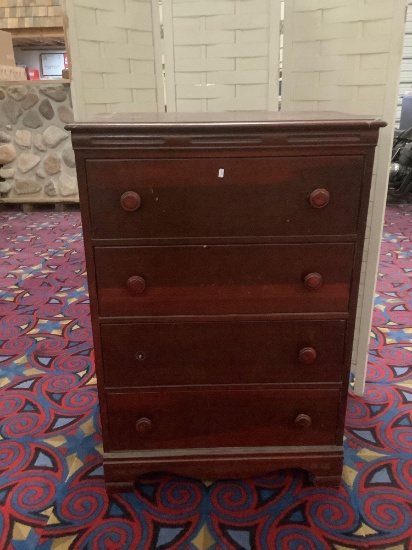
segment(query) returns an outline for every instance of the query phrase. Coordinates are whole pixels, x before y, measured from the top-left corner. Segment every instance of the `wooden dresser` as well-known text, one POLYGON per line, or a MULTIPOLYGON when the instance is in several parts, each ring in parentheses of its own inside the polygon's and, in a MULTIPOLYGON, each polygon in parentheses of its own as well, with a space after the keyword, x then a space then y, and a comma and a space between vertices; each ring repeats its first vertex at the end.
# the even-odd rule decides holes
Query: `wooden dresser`
POLYGON ((209 114, 199 115, 104 115, 94 122, 70 124, 79 180, 104 446, 104 470, 108 490, 130 490, 139 475, 161 470, 203 479, 238 478, 265 474, 279 468, 303 467, 313 473, 315 484, 339 484, 343 461, 342 441, 361 263, 375 145, 382 122, 334 113, 265 113, 209 114))

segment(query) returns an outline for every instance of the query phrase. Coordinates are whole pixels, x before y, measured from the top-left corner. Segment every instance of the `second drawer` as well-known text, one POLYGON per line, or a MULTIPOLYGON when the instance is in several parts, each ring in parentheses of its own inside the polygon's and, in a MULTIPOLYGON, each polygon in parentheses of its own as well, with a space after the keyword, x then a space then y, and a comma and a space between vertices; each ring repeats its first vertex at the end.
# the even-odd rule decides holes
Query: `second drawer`
POLYGON ((98 247, 94 248, 97 276, 97 288, 100 315, 106 317, 152 315, 200 315, 282 313, 348 312, 354 250, 354 244, 349 243, 319 244, 259 245, 168 246, 148 247, 98 247))
POLYGON ((106 387, 115 387, 216 384, 243 384, 333 382, 341 382, 346 322, 342 321, 297 321, 279 322, 253 321, 226 322, 203 322, 145 323, 118 325, 110 324, 101 326, 103 365, 106 387))

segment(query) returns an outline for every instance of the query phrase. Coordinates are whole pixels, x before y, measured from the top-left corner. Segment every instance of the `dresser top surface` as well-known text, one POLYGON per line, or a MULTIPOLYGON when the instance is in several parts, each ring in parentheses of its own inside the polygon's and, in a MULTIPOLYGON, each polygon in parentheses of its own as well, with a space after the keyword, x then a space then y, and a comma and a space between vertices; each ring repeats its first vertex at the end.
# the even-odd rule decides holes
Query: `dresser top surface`
POLYGON ((95 130, 123 128, 135 129, 154 128, 168 130, 179 128, 220 127, 225 128, 248 127, 252 128, 303 127, 309 128, 322 127, 340 127, 344 126, 356 129, 379 128, 387 125, 381 119, 336 112, 292 112, 282 111, 278 112, 260 111, 246 112, 200 113, 108 113, 99 115, 88 121, 72 123, 65 127, 70 131, 85 130, 95 130))

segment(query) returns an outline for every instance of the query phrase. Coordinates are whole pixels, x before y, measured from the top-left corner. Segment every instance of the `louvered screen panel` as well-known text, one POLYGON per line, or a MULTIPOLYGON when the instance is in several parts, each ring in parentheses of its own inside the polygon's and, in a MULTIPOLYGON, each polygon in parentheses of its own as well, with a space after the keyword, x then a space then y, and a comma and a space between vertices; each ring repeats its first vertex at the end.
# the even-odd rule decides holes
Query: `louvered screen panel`
POLYGON ((339 0, 288 0, 285 4, 285 23, 282 109, 319 111, 330 110, 380 117, 389 123, 381 132, 375 159, 374 175, 371 192, 362 268, 352 366, 356 374, 355 390, 359 395, 363 390, 370 333, 370 323, 376 279, 376 269, 379 252, 386 195, 389 160, 392 143, 392 131, 395 115, 394 105, 396 100, 403 38, 406 0, 352 0, 346 3, 339 0))
POLYGON ((163 5, 163 16, 165 51, 165 70, 167 105, 169 111, 194 112, 212 111, 278 109, 280 0, 164 0, 163 5))
POLYGON ((157 0, 123 0, 119 1, 103 0, 62 0, 63 7, 69 19, 68 34, 72 63, 73 90, 75 113, 78 118, 88 118, 96 113, 129 111, 152 112, 164 110, 164 101, 161 62, 159 7, 157 0))
POLYGON ((408 0, 408 9, 407 13, 405 34, 401 72, 399 90, 399 94, 397 106, 396 126, 398 129, 400 120, 402 104, 402 97, 404 93, 408 91, 412 92, 412 0, 408 0))

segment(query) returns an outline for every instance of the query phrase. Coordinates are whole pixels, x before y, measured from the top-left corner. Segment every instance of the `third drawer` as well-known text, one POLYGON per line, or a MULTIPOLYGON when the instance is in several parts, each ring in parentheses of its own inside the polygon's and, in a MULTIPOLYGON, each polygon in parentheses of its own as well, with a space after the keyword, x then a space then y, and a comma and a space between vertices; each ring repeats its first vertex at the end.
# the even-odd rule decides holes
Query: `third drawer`
POLYGON ((156 386, 175 385, 256 384, 328 382, 341 382, 346 321, 333 321, 269 321, 179 322, 163 323, 109 324, 101 326, 101 337, 105 386, 110 387, 156 386))

